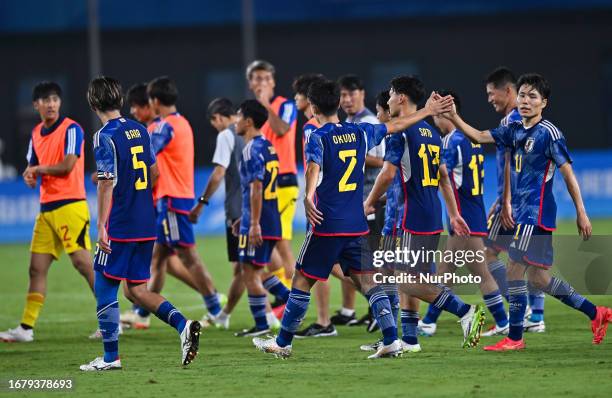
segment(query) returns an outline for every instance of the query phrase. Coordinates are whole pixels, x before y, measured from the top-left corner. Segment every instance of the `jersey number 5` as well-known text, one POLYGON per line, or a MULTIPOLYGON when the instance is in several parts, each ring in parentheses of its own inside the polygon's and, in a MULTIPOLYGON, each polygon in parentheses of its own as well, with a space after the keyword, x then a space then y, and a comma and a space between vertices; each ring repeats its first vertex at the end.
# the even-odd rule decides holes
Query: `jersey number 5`
POLYGON ((348 157, 349 161, 347 168, 339 182, 339 192, 343 192, 354 191, 357 187, 357 183, 347 183, 348 180, 354 169, 357 162, 356 155, 357 157, 357 151, 354 149, 350 150, 343 150, 339 151, 339 157, 345 164, 348 157))
POLYGON ((141 169, 143 173, 143 179, 138 178, 135 183, 135 190, 142 190, 147 188, 148 184, 147 172, 147 168, 146 163, 138 159, 137 154, 145 152, 143 146, 135 146, 130 148, 132 156, 132 162, 134 170, 138 170, 141 169))
POLYGON ((418 156, 422 159, 423 165, 423 174, 422 185, 423 187, 432 186, 438 186, 439 176, 439 162, 440 148, 438 145, 428 144, 421 144, 420 148, 418 152, 418 156), (435 177, 431 177, 432 173, 435 177))
POLYGON ((279 162, 275 160, 266 163, 266 170, 271 173, 270 182, 266 187, 264 191, 264 200, 272 200, 277 199, 278 195, 276 189, 276 179, 278 174, 279 168, 279 162))

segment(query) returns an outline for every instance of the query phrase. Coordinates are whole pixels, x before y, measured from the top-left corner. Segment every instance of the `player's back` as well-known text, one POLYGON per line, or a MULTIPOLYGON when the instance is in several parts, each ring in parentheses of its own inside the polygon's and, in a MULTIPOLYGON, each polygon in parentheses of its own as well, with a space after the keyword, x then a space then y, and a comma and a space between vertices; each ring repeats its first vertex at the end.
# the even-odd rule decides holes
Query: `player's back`
POLYGON ((312 133, 309 139, 319 140, 322 149, 320 182, 316 190, 316 206, 323 214, 323 223, 315 227, 313 232, 317 235, 361 235, 369 232, 363 209, 363 187, 365 159, 368 147, 367 137, 361 125, 349 123, 328 123, 312 133))
POLYGON ((160 178, 156 189, 159 197, 187 198, 194 199, 194 151, 193 132, 190 124, 183 116, 178 113, 172 113, 161 120, 158 125, 158 131, 165 136, 165 130, 171 130, 169 141, 158 154, 158 165, 160 172, 160 178))
POLYGON ((400 168, 402 175, 403 199, 404 205, 402 219, 402 226, 405 231, 417 234, 434 234, 442 231, 441 206, 438 194, 441 142, 440 133, 425 121, 420 121, 401 133, 394 135, 389 140, 386 150, 392 152, 386 156, 400 168))
MULTIPOLYGON (((113 162, 114 182, 112 205, 107 228, 111 240, 131 241, 155 239, 155 221, 152 196, 150 168, 156 161, 151 149, 150 138, 146 128, 137 122, 123 118, 109 120, 94 137, 94 149, 96 153, 96 161, 113 162)), ((109 178, 102 174, 101 178, 109 178)))

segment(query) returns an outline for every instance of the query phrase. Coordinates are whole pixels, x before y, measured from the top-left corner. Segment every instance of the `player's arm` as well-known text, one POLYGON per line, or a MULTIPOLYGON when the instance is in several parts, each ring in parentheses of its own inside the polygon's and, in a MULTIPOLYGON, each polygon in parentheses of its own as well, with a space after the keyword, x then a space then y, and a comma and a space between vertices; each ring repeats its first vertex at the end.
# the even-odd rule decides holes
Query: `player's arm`
POLYGON ((250 184, 250 203, 251 215, 249 233, 249 243, 257 247, 261 246, 263 242, 260 222, 262 209, 263 185, 261 180, 255 179, 250 184))
POLYGON ((33 170, 30 171, 35 174, 57 176, 64 176, 70 173, 73 169, 78 159, 78 155, 71 154, 70 155, 66 155, 62 161, 56 164, 52 165, 44 165, 34 166, 33 170))
POLYGON ((81 156, 81 148, 84 137, 84 133, 81 127, 77 124, 73 123, 66 129, 64 149, 64 159, 60 162, 53 165, 40 165, 34 170, 35 174, 58 176, 64 176, 70 173, 73 169, 77 161, 79 156, 81 156))
POLYGON ((113 179, 108 179, 99 177, 97 187, 98 218, 97 222, 98 236, 98 244, 101 250, 110 254, 111 250, 106 229, 106 224, 107 224, 110 212, 112 200, 113 184, 113 179))
POLYGON ((396 133, 404 130, 416 123, 428 117, 452 111, 453 104, 453 100, 452 96, 441 97, 434 93, 432 93, 425 106, 414 113, 408 116, 394 118, 385 123, 387 133, 396 133))
POLYGON ((34 167, 38 165, 38 160, 31 138, 30 140, 28 150, 26 158, 28 162, 28 165, 22 175, 26 185, 31 188, 36 188, 37 178, 34 167))
POLYGON ((365 164, 368 167, 372 167, 379 168, 383 167, 384 161, 382 158, 370 155, 366 155, 365 164))
POLYGON ((475 128, 466 123, 457 113, 453 105, 452 110, 449 112, 442 114, 446 117, 454 124, 456 128, 460 130, 473 142, 482 144, 489 143, 496 143, 490 131, 488 130, 482 131, 475 128))
POLYGON ((191 210, 188 217, 192 223, 197 223, 199 216, 200 216, 205 205, 208 205, 208 203, 213 194, 216 192, 221 183, 224 178, 226 172, 226 168, 220 165, 216 165, 213 170, 207 182, 207 184, 202 194, 195 205, 191 210), (200 199, 204 201, 205 202, 201 202, 200 199))
POLYGON ((283 104, 281 106, 279 110, 279 114, 276 113, 267 99, 269 94, 267 93, 258 95, 258 99, 268 111, 268 122, 274 134, 278 136, 282 136, 289 132, 291 125, 297 116, 297 111, 293 102, 287 101, 283 104))
POLYGON ((455 234, 459 236, 469 236, 470 232, 469 228, 467 224, 460 214, 458 210, 456 201, 451 184, 446 164, 442 163, 439 168, 440 176, 439 184, 442 196, 445 203, 451 226, 455 234))
POLYGON ((577 225, 578 231, 584 240, 588 240, 592 234, 592 227, 585 208, 579 186, 574 173, 570 162, 566 162, 559 168, 564 180, 575 207, 577 215, 577 225))
POLYGON ((374 205, 385 193, 395 177, 398 167, 389 161, 384 161, 382 168, 376 179, 373 187, 364 203, 364 211, 366 215, 374 213, 375 209, 374 205))
POLYGON ((154 187, 156 184, 159 178, 160 172, 159 174, 159 169, 156 163, 155 163, 150 166, 149 176, 150 174, 151 183, 151 187, 154 187))
POLYGON ((323 215, 316 207, 314 200, 317 185, 320 173, 320 165, 312 161, 308 161, 307 168, 305 174, 305 194, 304 203, 306 216, 310 224, 315 225, 320 225, 323 220, 323 215))
POLYGON ((515 225, 515 222, 512 215, 511 196, 511 156, 509 151, 506 151, 505 155, 504 174, 504 181, 502 197, 501 220, 502 225, 507 229, 513 229, 515 225))

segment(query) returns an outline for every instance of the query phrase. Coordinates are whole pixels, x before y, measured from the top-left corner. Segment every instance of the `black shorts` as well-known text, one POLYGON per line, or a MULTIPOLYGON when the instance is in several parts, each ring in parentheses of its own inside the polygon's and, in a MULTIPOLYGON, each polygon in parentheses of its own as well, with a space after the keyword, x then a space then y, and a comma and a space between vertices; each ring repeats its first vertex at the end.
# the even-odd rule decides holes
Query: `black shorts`
POLYGON ((232 225, 235 220, 226 220, 226 242, 228 258, 229 262, 239 262, 238 253, 238 237, 233 235, 232 230, 232 225))

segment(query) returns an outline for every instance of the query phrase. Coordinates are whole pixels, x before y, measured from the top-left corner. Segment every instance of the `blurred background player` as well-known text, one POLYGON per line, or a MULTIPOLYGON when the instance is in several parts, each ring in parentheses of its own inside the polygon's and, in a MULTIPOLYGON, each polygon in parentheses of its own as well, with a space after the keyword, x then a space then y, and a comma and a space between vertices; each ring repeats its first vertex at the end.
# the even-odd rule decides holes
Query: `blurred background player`
POLYGON ((40 211, 34 226, 30 250, 29 287, 21 323, 15 328, 0 333, 0 340, 12 342, 32 342, 34 337, 33 330, 45 300, 47 288, 47 275, 52 262, 58 259, 63 250, 67 253, 73 265, 86 280, 92 290, 93 288, 92 258, 89 251, 91 247, 89 232, 90 220, 84 184, 84 172, 83 131, 78 123, 60 114, 62 91, 60 86, 53 82, 41 82, 34 87, 32 96, 33 106, 40 116, 41 122, 33 129, 27 156, 28 166, 23 174, 24 182, 31 188, 35 188, 40 175, 40 211))
MULTIPOLYGON (((364 205, 365 211, 370 213, 375 211, 374 205, 393 182, 397 169, 401 170, 403 212, 401 223, 402 234, 400 241, 401 249, 411 252, 422 253, 437 249, 440 234, 443 230, 442 221, 442 210, 438 194, 441 139, 436 129, 422 119, 412 126, 388 139, 386 147, 385 161, 389 163, 389 172, 379 175, 364 205)), ((401 291, 425 301, 458 317, 463 333, 463 348, 469 348, 478 344, 485 313, 480 305, 468 305, 450 290, 442 286, 426 283, 419 280, 419 274, 430 274, 433 261, 422 256, 415 260, 397 259, 395 266, 396 271, 416 275, 415 283, 405 283, 399 286, 401 291)), ((388 104, 392 120, 424 114, 440 114, 432 108, 437 103, 436 96, 432 93, 424 108, 418 110, 418 104, 424 100, 425 94, 423 83, 414 76, 401 76, 391 80, 388 104)), ((458 235, 463 236, 469 234, 469 229, 459 213, 451 191, 445 187, 441 191, 445 202, 451 225, 458 235)), ((417 319, 412 318, 410 331, 414 331, 414 323, 417 319)))
POLYGON ((240 219, 234 223, 238 232, 238 252, 243 281, 247 288, 250 310, 255 322, 254 328, 235 334, 239 337, 259 336, 271 332, 271 326, 266 314, 267 298, 267 291, 287 302, 289 291, 276 276, 264 273, 264 268, 269 265, 273 248, 282 237, 278 200, 277 179, 280 165, 274 147, 262 134, 261 129, 268 118, 268 110, 256 100, 246 100, 240 105, 236 122, 236 133, 244 138, 245 145, 240 162, 240 176, 242 196, 242 210, 240 219))
POLYGON ((278 201, 282 227, 282 240, 277 243, 275 248, 280 258, 276 261, 273 255, 271 267, 273 272, 286 286, 290 286, 290 281, 293 275, 295 264, 295 259, 290 245, 293 234, 293 222, 299 190, 297 182, 297 171, 295 149, 297 118, 297 111, 294 102, 284 97, 275 94, 275 67, 270 63, 264 60, 255 60, 247 67, 246 76, 249 87, 255 97, 268 111, 268 119, 261 130, 265 138, 272 143, 278 155, 280 166, 277 180, 278 190, 278 201), (278 260, 283 265, 284 275, 277 265, 278 260))
MULTIPOLYGON (((337 331, 335 327, 331 322, 329 310, 330 306, 329 302, 330 298, 330 286, 328 281, 317 281, 314 287, 317 316, 316 321, 295 334, 295 338, 316 337, 326 337, 337 336, 337 331)), ((325 81, 323 74, 304 74, 295 79, 292 86, 295 94, 294 98, 298 111, 303 112, 307 120, 303 127, 303 152, 304 172, 306 169, 306 162, 305 149, 308 138, 312 132, 320 127, 319 123, 313 115, 307 98, 308 90, 311 84, 316 81, 325 81)))
MULTIPOLYGON (((442 116, 433 116, 434 123, 442 135, 442 149, 440 165, 440 181, 443 187, 452 188, 452 194, 458 210, 470 229, 469 237, 458 236, 448 224, 449 237, 446 241, 445 250, 450 252, 477 253, 485 254, 485 248, 483 238, 487 236, 486 213, 483 200, 484 186, 484 152, 481 145, 473 143, 446 118, 442 116)), ((481 260, 464 261, 465 265, 472 274, 480 277, 480 288, 485 304, 491 313, 495 321, 495 325, 482 336, 502 335, 507 334, 509 329, 507 316, 503 301, 503 297, 498 286, 489 271, 483 255, 481 260)), ((442 310, 430 304, 426 315, 418 325, 421 332, 429 337, 435 333, 437 320, 442 310)), ((440 261, 436 266, 438 275, 456 272, 458 266, 464 265, 440 261)), ((457 112, 461 113, 461 103, 457 94, 450 91, 439 91, 440 96, 452 95, 457 112)))
POLYGON ((207 117, 211 124, 217 131, 216 145, 212 161, 215 166, 209 178, 205 188, 189 215, 190 222, 196 223, 215 192, 223 180, 225 184, 225 195, 224 204, 226 220, 226 240, 228 260, 231 264, 233 270, 232 279, 228 293, 228 300, 221 313, 217 317, 216 324, 226 329, 228 328, 230 315, 243 294, 245 288, 238 262, 238 238, 233 234, 232 225, 240 218, 242 202, 239 167, 242 151, 244 147, 244 139, 236 133, 236 114, 234 106, 228 98, 216 98, 208 105, 207 117))
MULTIPOLYGON (((367 123, 376 124, 380 123, 372 111, 365 106, 365 88, 361 79, 355 75, 344 75, 337 80, 340 87, 340 106, 346 114, 345 122, 354 123, 367 123)), ((331 318, 333 323, 337 325, 352 325, 369 324, 374 321, 369 312, 357 321, 355 313, 355 286, 348 280, 342 280, 342 308, 331 318)), ((375 180, 383 165, 384 141, 379 145, 371 148, 366 155, 364 185, 364 201, 371 189, 375 180)), ((378 242, 384 221, 384 203, 376 202, 376 213, 368 215, 369 241, 371 249, 375 250, 378 246, 378 242)))
MULTIPOLYGON (((490 208, 488 216, 489 235, 485 242, 487 246, 487 262, 491 273, 495 278, 503 295, 507 297, 506 268, 499 258, 499 251, 507 251, 512 238, 512 231, 505 228, 501 218, 502 197, 504 189, 504 173, 509 173, 511 182, 514 176, 508 163, 512 154, 502 146, 496 146, 497 195, 497 199, 490 208)), ((510 123, 522 120, 517 108, 517 94, 516 79, 512 71, 504 67, 498 67, 486 77, 486 89, 488 101, 497 113, 504 115, 499 126, 506 126, 510 123)), ((528 283, 529 297, 529 305, 526 313, 525 326, 525 331, 540 333, 545 331, 544 314, 544 293, 528 283)))
MULTIPOLYGON (((153 110, 147 94, 147 83, 139 83, 130 87, 126 95, 127 103, 130 109, 130 113, 135 119, 146 127, 149 134, 152 134, 161 119, 153 110)), ((150 321, 147 310, 139 308, 134 299, 130 294, 126 284, 123 285, 124 293, 127 298, 134 303, 132 309, 121 314, 121 323, 129 327, 133 327, 137 329, 145 329, 149 327, 150 321)), ((177 255, 174 252, 167 260, 165 267, 168 273, 197 291, 197 288, 189 272, 183 265, 177 255)), ((164 274, 154 279, 163 287, 164 281, 164 274)), ((155 205, 157 201, 156 191, 153 187, 153 201, 156 214, 157 210, 155 205)), ((161 287, 152 289, 154 291, 160 291, 161 287)))
POLYGON ((141 124, 121 117, 120 110, 124 101, 119 82, 109 77, 98 77, 89 84, 87 98, 89 104, 104 126, 94 135, 94 152, 98 176, 97 192, 98 202, 98 237, 95 260, 95 281, 94 288, 97 304, 97 314, 105 355, 79 367, 83 371, 104 371, 122 368, 118 347, 119 311, 117 296, 120 282, 125 281, 131 294, 143 307, 156 314, 158 318, 176 329, 180 336, 182 366, 191 363, 198 353, 200 328, 200 322, 188 320, 162 296, 147 289, 146 282, 150 276, 150 266, 154 242, 156 238, 155 227, 156 223, 152 198, 152 186, 158 175, 157 167, 148 132, 141 124))
POLYGON ((591 321, 593 344, 600 344, 605 336, 608 324, 612 319, 612 309, 595 305, 579 294, 565 281, 551 275, 550 270, 553 264, 552 232, 556 227, 556 205, 553 192, 554 172, 558 168, 561 173, 576 210, 578 233, 585 241, 591 237, 592 229, 571 164, 571 160, 563 134, 555 125, 542 117, 542 112, 547 105, 550 94, 550 86, 542 76, 535 74, 524 74, 518 80, 518 107, 522 120, 492 130, 480 131, 465 123, 455 111, 446 114, 457 128, 475 142, 500 144, 512 151, 514 176, 511 204, 504 200, 501 211, 514 227, 513 239, 509 247, 509 263, 507 272, 510 315, 509 335, 493 345, 484 347, 488 351, 500 351, 521 350, 526 347, 523 338, 524 318, 527 302, 527 284, 525 274, 530 283, 574 309, 584 313, 591 321))
MULTIPOLYGON (((154 249, 152 265, 154 278, 160 278, 165 272, 166 260, 176 251, 191 275, 205 303, 208 312, 206 321, 213 322, 215 317, 221 313, 221 307, 218 295, 211 276, 205 267, 197 251, 193 226, 187 217, 194 204, 194 155, 193 132, 189 122, 177 110, 178 91, 174 82, 164 75, 149 82, 147 90, 149 100, 154 112, 159 115, 161 119, 156 129, 151 135, 152 146, 156 154, 160 175, 155 187, 158 202, 157 233, 158 237, 154 249)), ((148 288, 161 290, 161 283, 153 278, 148 288)))

